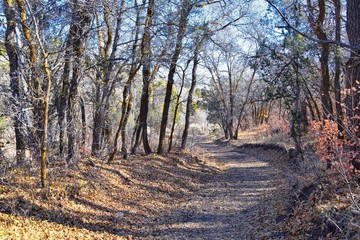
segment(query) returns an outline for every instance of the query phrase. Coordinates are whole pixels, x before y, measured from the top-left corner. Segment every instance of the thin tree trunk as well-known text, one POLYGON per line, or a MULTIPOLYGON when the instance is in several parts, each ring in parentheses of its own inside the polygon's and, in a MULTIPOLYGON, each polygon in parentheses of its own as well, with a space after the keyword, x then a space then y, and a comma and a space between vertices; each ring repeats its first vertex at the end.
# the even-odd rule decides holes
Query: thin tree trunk
MULTIPOLYGON (((336 117, 339 134, 340 138, 342 133, 344 129, 343 119, 341 94, 340 73, 341 75, 341 58, 339 48, 340 47, 336 46, 335 55, 335 75, 334 79, 335 95, 335 99, 336 113, 337 113, 336 117)), ((337 42, 341 42, 341 4, 340 0, 334 0, 335 8, 335 18, 336 24, 335 37, 337 42)))
POLYGON ((121 130, 121 137, 122 143, 121 152, 123 156, 124 159, 127 159, 128 154, 127 147, 127 132, 126 132, 128 120, 131 112, 132 106, 132 96, 131 89, 129 89, 129 98, 123 122, 121 130))
POLYGON ((74 23, 72 23, 69 32, 66 44, 66 49, 64 57, 64 61, 63 73, 61 77, 62 83, 62 88, 60 97, 57 105, 58 117, 58 123, 60 131, 59 136, 59 153, 62 158, 64 154, 64 148, 66 144, 67 127, 66 122, 66 117, 67 103, 69 92, 70 71, 71 67, 71 60, 73 52, 72 43, 73 45, 73 40, 75 32, 75 28, 74 23))
POLYGON ((47 60, 48 56, 45 51, 45 49, 43 49, 43 68, 45 73, 46 79, 46 89, 44 97, 43 121, 42 141, 41 142, 41 184, 43 188, 46 186, 47 167, 46 168, 47 158, 48 129, 49 113, 49 104, 51 85, 51 72, 48 65, 48 61, 47 60))
POLYGON ((255 75, 257 68, 257 66, 255 66, 253 70, 253 72, 248 86, 244 102, 241 107, 238 118, 238 122, 235 133, 234 138, 234 139, 238 139, 238 134, 240 127, 242 116, 250 94, 252 85, 255 79, 255 75))
POLYGON ((187 99, 186 109, 185 118, 185 123, 183 132, 182 136, 181 149, 185 150, 188 137, 188 135, 190 124, 190 118, 192 114, 193 110, 192 104, 193 102, 193 94, 195 90, 197 82, 197 69, 199 61, 199 51, 202 43, 203 42, 198 40, 195 47, 193 60, 192 77, 191 85, 189 91, 187 99))
POLYGON ((125 0, 121 0, 120 6, 117 10, 116 26, 115 31, 115 35, 113 38, 113 32, 111 24, 110 13, 109 11, 110 7, 107 3, 103 2, 104 18, 107 29, 107 38, 105 42, 100 29, 100 17, 97 15, 98 29, 98 41, 99 51, 101 58, 101 68, 99 71, 96 82, 95 89, 96 95, 94 105, 93 131, 92 132, 93 139, 91 149, 93 156, 99 156, 103 146, 107 145, 112 146, 112 131, 108 130, 112 127, 107 124, 104 125, 104 121, 107 121, 108 117, 108 111, 110 103, 109 104, 110 97, 113 91, 114 77, 112 77, 115 64, 115 62, 111 60, 114 59, 117 53, 123 19, 123 15, 125 6, 125 0), (104 43, 105 47, 102 47, 104 43), (99 84, 101 80, 102 84, 99 84), (104 143, 101 143, 103 139, 104 143))
POLYGON ((185 81, 185 77, 186 71, 191 61, 192 60, 188 60, 188 61, 185 68, 183 69, 182 78, 180 89, 180 90, 176 97, 176 102, 175 106, 174 113, 171 130, 170 129, 170 133, 168 145, 168 151, 169 153, 172 149, 173 138, 176 122, 177 115, 178 109, 180 105, 180 100, 184 85, 185 81))
POLYGON ((81 136, 82 134, 81 143, 81 149, 82 147, 85 151, 86 137, 86 128, 87 130, 86 123, 86 117, 85 104, 84 100, 82 96, 81 95, 79 99, 80 101, 81 120, 81 136))
POLYGON ((130 73, 129 77, 124 88, 123 93, 123 99, 121 116, 117 130, 115 134, 114 140, 113 143, 113 150, 111 153, 107 162, 110 163, 113 161, 118 149, 117 150, 118 140, 120 134, 124 128, 124 124, 126 120, 126 115, 128 111, 128 105, 131 104, 131 92, 130 94, 131 88, 131 84, 135 77, 137 70, 136 70, 134 65, 133 64, 133 69, 130 73))

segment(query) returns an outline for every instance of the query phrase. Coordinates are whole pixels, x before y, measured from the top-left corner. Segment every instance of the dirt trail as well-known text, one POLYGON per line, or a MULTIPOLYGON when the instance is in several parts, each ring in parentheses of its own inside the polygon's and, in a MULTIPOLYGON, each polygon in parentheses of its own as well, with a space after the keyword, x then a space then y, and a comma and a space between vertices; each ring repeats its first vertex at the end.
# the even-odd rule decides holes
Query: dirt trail
POLYGON ((210 141, 199 143, 196 151, 198 156, 206 158, 209 164, 215 164, 223 169, 219 174, 211 175, 206 180, 202 188, 192 196, 175 204, 174 210, 168 216, 164 216, 160 219, 155 219, 150 231, 144 232, 141 238, 150 239, 256 239, 256 235, 250 231, 252 225, 260 223, 252 221, 250 217, 257 205, 261 203, 265 197, 270 195, 279 182, 281 176, 276 169, 269 164, 262 155, 263 154, 260 149, 258 158, 254 152, 250 154, 232 146, 218 145, 210 141))

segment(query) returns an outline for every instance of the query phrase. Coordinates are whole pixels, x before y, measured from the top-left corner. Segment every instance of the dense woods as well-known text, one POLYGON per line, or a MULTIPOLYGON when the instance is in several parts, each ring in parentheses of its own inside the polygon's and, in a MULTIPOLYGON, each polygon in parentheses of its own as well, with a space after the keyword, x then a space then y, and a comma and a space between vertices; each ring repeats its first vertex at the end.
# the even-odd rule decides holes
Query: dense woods
MULTIPOLYGON (((285 131, 293 141, 293 155, 298 159, 296 163, 304 162, 310 134, 317 134, 314 152, 327 164, 328 171, 336 170, 346 182, 351 194, 351 182, 357 181, 360 164, 360 6, 358 0, 178 0, 171 1, 140 0, 42 0, 1 0, 0 47, 0 164, 2 168, 23 167, 38 167, 39 184, 44 188, 48 187, 47 169, 50 164, 60 164, 69 169, 78 169, 82 159, 95 158, 109 164, 131 156, 155 154, 165 156, 175 151, 187 152, 200 137, 199 133, 212 134, 227 140, 239 139, 242 132, 261 126, 270 126, 272 133, 285 131)), ((352 196, 351 204, 360 212, 358 200, 352 196)))

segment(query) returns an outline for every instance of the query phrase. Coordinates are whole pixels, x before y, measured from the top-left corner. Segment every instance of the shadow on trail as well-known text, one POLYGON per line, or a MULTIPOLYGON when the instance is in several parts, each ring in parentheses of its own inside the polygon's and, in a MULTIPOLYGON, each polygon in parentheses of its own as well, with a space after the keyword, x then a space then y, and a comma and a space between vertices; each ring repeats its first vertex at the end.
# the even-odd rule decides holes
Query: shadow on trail
MULTIPOLYGON (((259 158, 248 154, 242 149, 209 143, 200 144, 200 154, 204 154, 209 159, 223 165, 224 169, 222 173, 209 177, 201 189, 185 200, 178 204, 170 214, 153 220, 149 225, 152 230, 139 233, 138 237, 150 239, 254 239, 250 232, 248 232, 248 228, 257 223, 249 222, 249 215, 271 196, 272 192, 276 187, 277 180, 281 179, 279 172, 266 161, 260 160, 264 157, 259 158)), ((261 149, 258 154, 262 154, 261 149)))

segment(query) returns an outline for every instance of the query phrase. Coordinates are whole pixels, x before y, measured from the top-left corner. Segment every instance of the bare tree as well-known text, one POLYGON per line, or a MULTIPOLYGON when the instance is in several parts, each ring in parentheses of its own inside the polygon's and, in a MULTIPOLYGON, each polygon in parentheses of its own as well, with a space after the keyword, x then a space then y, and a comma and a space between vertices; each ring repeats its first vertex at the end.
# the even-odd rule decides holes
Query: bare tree
POLYGON ((75 63, 72 68, 72 75, 69 86, 68 105, 67 117, 68 127, 67 135, 68 139, 68 152, 67 159, 68 163, 72 162, 75 163, 79 158, 79 149, 81 142, 81 127, 79 114, 80 110, 79 105, 80 101, 79 94, 79 84, 83 76, 85 67, 85 60, 86 44, 89 33, 90 24, 93 18, 93 2, 73 0, 73 28, 72 27, 73 35, 72 46, 74 54, 74 61, 75 63))

